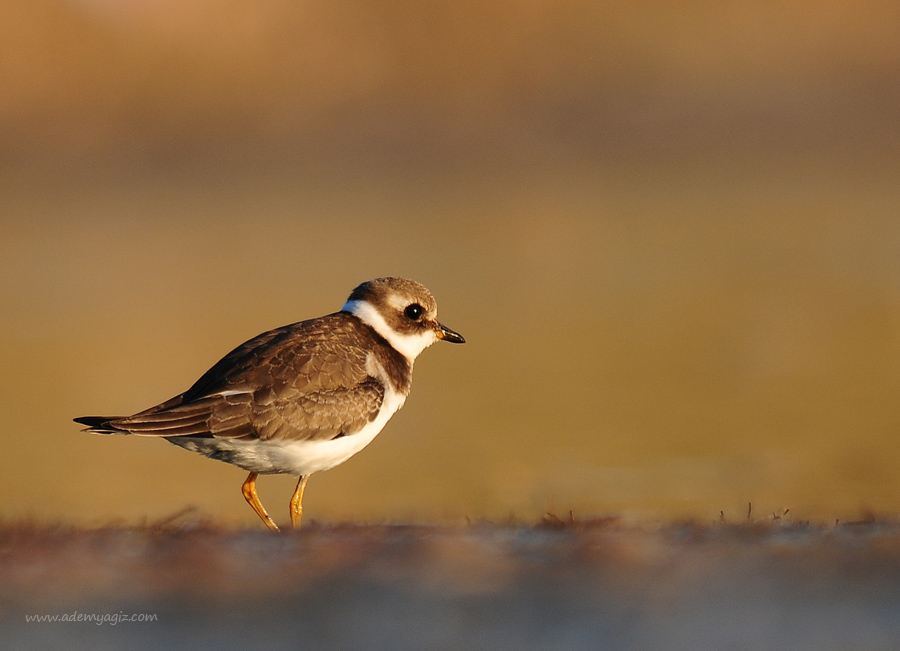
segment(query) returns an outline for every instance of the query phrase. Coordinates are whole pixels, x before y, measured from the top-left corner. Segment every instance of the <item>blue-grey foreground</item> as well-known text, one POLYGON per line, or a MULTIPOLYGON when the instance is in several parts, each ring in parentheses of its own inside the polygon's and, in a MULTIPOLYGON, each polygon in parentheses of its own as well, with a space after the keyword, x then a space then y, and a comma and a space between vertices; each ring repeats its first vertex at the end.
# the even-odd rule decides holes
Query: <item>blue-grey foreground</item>
POLYGON ((790 524, 628 526, 612 521, 561 523, 545 526, 475 524, 461 527, 410 525, 321 525, 314 521, 299 532, 274 537, 260 531, 226 530, 196 523, 138 528, 76 529, 0 524, 0 636, 4 649, 207 649, 286 648, 388 651, 443 649, 542 651, 760 649, 775 651, 887 651, 900 641, 900 525, 889 521, 830 526, 790 524), (75 612, 157 613, 157 620, 98 626, 94 623, 27 623, 24 614, 75 612))

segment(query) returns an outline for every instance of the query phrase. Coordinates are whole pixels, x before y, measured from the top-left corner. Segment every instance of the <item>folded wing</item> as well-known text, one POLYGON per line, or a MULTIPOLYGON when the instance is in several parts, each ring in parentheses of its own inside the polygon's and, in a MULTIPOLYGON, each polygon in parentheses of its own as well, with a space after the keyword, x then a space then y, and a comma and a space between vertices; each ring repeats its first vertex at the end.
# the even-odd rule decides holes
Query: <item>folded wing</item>
POLYGON ((129 433, 148 436, 183 436, 278 440, 327 440, 355 433, 377 417, 386 391, 382 382, 369 375, 366 369, 366 350, 353 344, 353 322, 343 322, 349 317, 340 313, 331 316, 331 323, 322 323, 328 318, 299 323, 262 334, 232 351, 205 374, 185 393, 161 404, 128 417, 107 419, 90 417, 79 420, 98 433, 129 433))

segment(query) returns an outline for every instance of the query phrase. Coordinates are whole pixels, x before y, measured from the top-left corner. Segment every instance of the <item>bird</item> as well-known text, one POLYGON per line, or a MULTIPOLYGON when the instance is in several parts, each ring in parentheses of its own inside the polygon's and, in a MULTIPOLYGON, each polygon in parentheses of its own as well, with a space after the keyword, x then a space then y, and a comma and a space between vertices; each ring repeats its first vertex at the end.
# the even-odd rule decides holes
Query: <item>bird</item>
POLYGON ((259 474, 290 474, 299 478, 289 506, 291 526, 300 528, 303 497, 309 475, 338 466, 369 444, 406 400, 410 390, 414 362, 420 353, 438 340, 465 344, 464 337, 437 321, 437 304, 431 292, 418 282, 400 277, 383 277, 358 284, 338 312, 280 327, 260 334, 235 348, 203 374, 187 391, 148 409, 123 417, 86 416, 73 419, 86 427, 82 431, 98 434, 126 434, 162 438, 177 446, 239 467, 250 473, 241 488, 244 498, 271 531, 280 530, 260 501, 255 487, 259 474))

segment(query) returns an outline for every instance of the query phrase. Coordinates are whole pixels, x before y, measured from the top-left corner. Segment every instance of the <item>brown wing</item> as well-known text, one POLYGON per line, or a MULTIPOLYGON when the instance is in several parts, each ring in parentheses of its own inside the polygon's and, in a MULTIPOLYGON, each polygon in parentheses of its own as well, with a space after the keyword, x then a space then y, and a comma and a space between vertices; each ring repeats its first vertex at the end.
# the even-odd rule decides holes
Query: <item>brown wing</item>
POLYGON ((262 334, 232 351, 205 374, 185 393, 167 402, 129 417, 109 421, 108 426, 116 430, 151 436, 188 436, 278 440, 326 440, 355 433, 376 417, 384 398, 384 385, 367 374, 365 333, 353 316, 338 313, 324 318, 299 323, 262 334))

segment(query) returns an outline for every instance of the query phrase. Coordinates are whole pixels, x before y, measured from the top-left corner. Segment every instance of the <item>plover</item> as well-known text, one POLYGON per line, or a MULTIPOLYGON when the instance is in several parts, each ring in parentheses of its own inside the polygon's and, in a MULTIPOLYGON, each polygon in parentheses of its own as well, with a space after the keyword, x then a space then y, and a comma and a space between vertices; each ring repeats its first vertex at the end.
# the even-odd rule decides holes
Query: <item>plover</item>
POLYGON ((465 338, 437 321, 437 306, 432 294, 420 283, 390 276, 365 282, 355 288, 339 312, 274 329, 245 342, 226 355, 185 392, 151 408, 126 417, 81 417, 73 420, 88 427, 84 431, 101 434, 130 434, 163 438, 175 445, 237 466, 250 472, 241 489, 246 500, 270 530, 279 529, 259 500, 255 485, 258 474, 290 474, 300 477, 289 505, 292 526, 300 526, 304 488, 310 475, 340 465, 371 442, 394 413, 403 405, 410 390, 414 359, 437 339, 462 344, 465 338))

